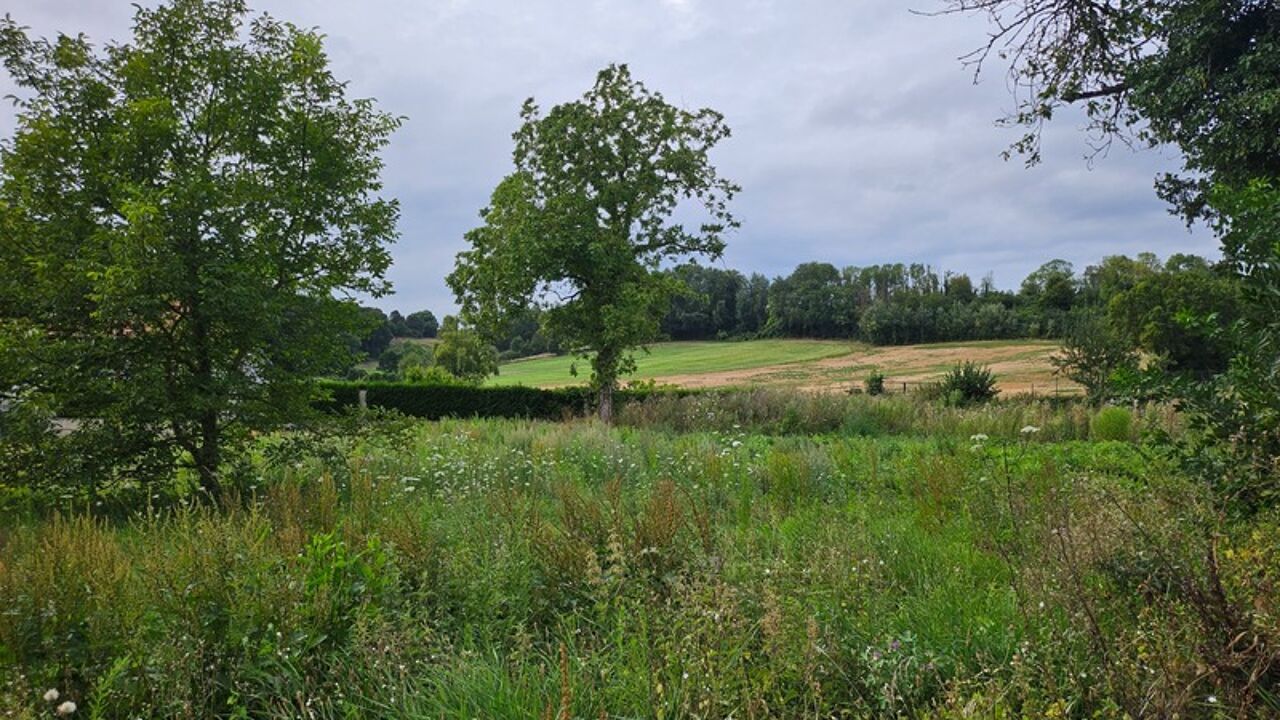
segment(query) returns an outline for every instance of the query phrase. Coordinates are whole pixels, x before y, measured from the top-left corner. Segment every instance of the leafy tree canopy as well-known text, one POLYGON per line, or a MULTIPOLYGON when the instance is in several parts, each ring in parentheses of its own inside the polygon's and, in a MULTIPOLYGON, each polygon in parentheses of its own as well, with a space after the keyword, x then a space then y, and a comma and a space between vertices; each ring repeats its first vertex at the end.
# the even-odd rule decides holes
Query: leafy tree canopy
POLYGON ((422 310, 409 314, 405 319, 405 324, 412 337, 429 338, 435 338, 439 328, 439 323, 435 315, 430 310, 422 310))
POLYGON ((434 365, 441 368, 454 377, 470 382, 479 382, 488 376, 498 373, 498 354, 496 349, 474 330, 461 327, 454 316, 446 316, 439 333, 439 341, 434 348, 434 365))
POLYGON ((366 100, 348 100, 345 84, 330 73, 320 34, 263 16, 251 17, 241 0, 173 0, 156 8, 136 10, 132 41, 96 48, 80 35, 34 40, 11 19, 0 20, 0 57, 19 91, 16 134, 0 147, 0 344, 21 356, 6 364, 0 386, 21 388, 22 398, 80 418, 78 435, 100 434, 113 455, 104 463, 116 471, 151 463, 163 469, 183 457, 195 467, 205 490, 216 496, 225 443, 250 431, 294 420, 308 408, 310 378, 350 364, 348 337, 360 335, 361 321, 351 294, 380 295, 387 290, 388 243, 396 237, 397 204, 380 198, 381 151, 399 122, 366 100))
POLYGON ((470 249, 459 254, 456 268, 448 279, 467 321, 482 327, 501 327, 503 318, 535 305, 544 308, 543 323, 552 339, 590 358, 593 380, 600 389, 600 416, 610 418, 612 393, 620 375, 635 367, 629 352, 657 338, 674 284, 659 268, 663 262, 699 256, 718 258, 724 249, 724 233, 737 225, 727 206, 739 187, 720 177, 708 158, 711 148, 731 134, 721 115, 710 108, 690 112, 674 106, 633 78, 625 65, 612 65, 600 72, 593 88, 579 100, 558 105, 544 115, 532 99, 524 104, 514 155, 515 171, 499 184, 482 216, 485 223, 467 234, 470 249), (704 220, 694 228, 674 219, 677 209, 701 209, 704 220))
POLYGON ((1280 3, 1265 0, 946 0, 949 11, 986 13, 993 22, 989 40, 968 58, 979 67, 994 54, 1009 63, 1009 75, 1017 90, 1018 108, 1007 120, 1029 130, 1013 148, 1034 163, 1040 161, 1039 130, 1064 104, 1079 103, 1087 114, 1099 151, 1115 139, 1176 145, 1184 155, 1186 175, 1161 177, 1157 189, 1189 220, 1209 214, 1208 190, 1214 183, 1243 188, 1253 178, 1280 176, 1280 104, 1275 100, 1280 77, 1280 3))
POLYGON ((1056 259, 1043 264, 1024 279, 1021 289, 1023 295, 1043 308, 1064 311, 1069 309, 1074 301, 1076 292, 1073 264, 1063 260, 1056 259))

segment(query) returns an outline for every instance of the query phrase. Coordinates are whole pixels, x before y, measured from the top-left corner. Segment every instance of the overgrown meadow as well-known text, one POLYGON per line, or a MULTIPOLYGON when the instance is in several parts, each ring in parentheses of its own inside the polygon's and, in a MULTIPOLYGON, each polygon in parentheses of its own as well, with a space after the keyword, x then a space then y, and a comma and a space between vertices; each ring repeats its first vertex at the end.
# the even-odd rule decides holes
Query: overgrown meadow
MULTIPOLYGON (((590 422, 440 421, 354 416, 325 432, 263 436, 239 468, 239 495, 217 510, 174 490, 155 491, 132 513, 77 498, 55 512, 19 513, 0 534, 0 707, 7 717, 52 717, 69 701, 88 717, 758 718, 775 717, 1230 717, 1267 710, 1238 704, 1226 679, 1207 672, 1196 648, 1213 640, 1177 579, 1203 563, 1208 540, 1192 532, 1211 510, 1200 493, 1134 439, 1143 431, 1170 430, 1171 416, 1154 412, 1102 421, 1081 407, 1009 403, 969 410, 942 410, 906 399, 879 399, 881 423, 817 434, 766 434, 757 426, 707 418, 710 407, 647 404, 628 409, 621 428, 590 422), (671 428, 699 412, 714 432, 671 428), (907 416, 931 433, 912 432, 907 416)), ((1274 616, 1278 548, 1274 522, 1225 527, 1214 549, 1226 588, 1274 616)))

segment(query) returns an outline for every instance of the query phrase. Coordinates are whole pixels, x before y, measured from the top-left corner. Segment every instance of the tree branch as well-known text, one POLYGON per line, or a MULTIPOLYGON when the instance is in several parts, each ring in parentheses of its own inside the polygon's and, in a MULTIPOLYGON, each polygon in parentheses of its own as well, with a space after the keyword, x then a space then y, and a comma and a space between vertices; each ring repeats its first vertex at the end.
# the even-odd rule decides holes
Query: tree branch
POLYGON ((1098 89, 1083 91, 1072 93, 1064 93, 1062 97, 1065 102, 1073 103, 1078 101, 1118 95, 1125 93, 1129 89, 1126 83, 1121 82, 1116 84, 1106 85, 1098 89))

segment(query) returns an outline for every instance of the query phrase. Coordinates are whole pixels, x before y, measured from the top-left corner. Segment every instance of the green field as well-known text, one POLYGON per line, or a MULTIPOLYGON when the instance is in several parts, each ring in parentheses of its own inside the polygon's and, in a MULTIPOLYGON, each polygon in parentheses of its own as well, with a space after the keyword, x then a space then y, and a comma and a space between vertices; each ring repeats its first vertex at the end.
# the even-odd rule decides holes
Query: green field
MULTIPOLYGON (((681 375, 714 373, 812 361, 845 355, 867 346, 846 341, 828 340, 769 339, 745 342, 675 342, 654 344, 648 353, 637 353, 638 372, 631 378, 639 380, 656 379, 681 375)), ((500 374, 490 381, 496 385, 523 385, 549 387, 582 383, 590 374, 589 364, 579 361, 577 378, 569 374, 573 358, 558 356, 514 361, 500 366, 500 374)))

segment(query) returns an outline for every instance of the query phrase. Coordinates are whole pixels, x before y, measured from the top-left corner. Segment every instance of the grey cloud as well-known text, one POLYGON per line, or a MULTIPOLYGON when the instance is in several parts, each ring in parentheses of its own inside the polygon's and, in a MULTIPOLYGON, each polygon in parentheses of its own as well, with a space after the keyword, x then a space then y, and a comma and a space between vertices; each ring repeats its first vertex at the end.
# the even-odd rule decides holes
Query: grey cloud
MULTIPOLYGON (((734 207, 744 222, 719 265, 776 276, 809 259, 851 266, 894 261, 930 263, 979 277, 992 271, 999 285, 1013 286, 1043 261, 1062 256, 1081 268, 1104 255, 1142 251, 1215 253, 1216 244, 1206 231, 1188 232, 1151 193, 1153 175, 1178 167, 1173 153, 1115 151, 1089 169, 1079 119, 1064 113, 1045 134, 1045 164, 1029 170, 999 157, 1018 132, 995 127, 994 120, 1013 104, 998 67, 976 84, 956 58, 980 44, 986 27, 980 18, 920 17, 908 9, 934 10, 936 0, 497 0, 379 1, 259 0, 254 8, 325 33, 335 73, 349 80, 352 94, 376 97, 385 109, 408 118, 387 152, 386 190, 402 202, 401 239, 393 249, 395 295, 378 301, 384 308, 450 310, 454 304, 443 280, 495 184, 508 170, 520 103, 532 95, 544 107, 579 96, 607 62, 627 62, 645 84, 685 107, 712 106, 725 114, 735 134, 715 152, 720 170, 745 188, 734 207)), ((126 37, 132 9, 123 1, 11 0, 9 12, 41 34, 84 31, 98 40, 126 37)), ((13 119, 2 111, 0 129, 10 133, 13 119)), ((0 77, 0 93, 12 88, 0 77)))

